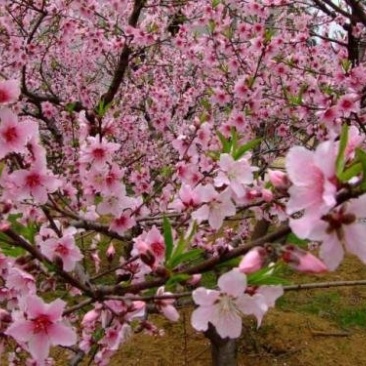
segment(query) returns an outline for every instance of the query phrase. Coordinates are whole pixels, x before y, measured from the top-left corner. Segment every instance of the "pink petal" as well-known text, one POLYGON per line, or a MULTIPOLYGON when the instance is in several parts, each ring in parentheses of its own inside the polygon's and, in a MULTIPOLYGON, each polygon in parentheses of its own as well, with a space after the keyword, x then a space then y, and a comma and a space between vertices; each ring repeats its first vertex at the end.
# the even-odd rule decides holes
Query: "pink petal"
POLYGON ((75 344, 77 341, 77 337, 75 331, 65 325, 61 323, 56 323, 58 324, 52 324, 48 329, 48 334, 50 338, 51 345, 71 346, 75 344))
POLYGON ((220 208, 215 208, 210 211, 209 213, 208 222, 212 229, 217 230, 222 226, 225 215, 224 211, 219 207, 220 208))
POLYGON ((47 313, 49 316, 50 320, 54 322, 59 320, 62 318, 62 314, 64 310, 66 303, 60 299, 57 299, 51 303, 47 305, 48 308, 47 313))
POLYGON ((47 334, 42 332, 33 335, 30 339, 28 343, 28 347, 29 351, 33 358, 37 361, 43 361, 47 358, 49 354, 50 344, 49 339, 47 334))
POLYGON ((328 235, 323 241, 320 247, 319 256, 327 266, 329 270, 334 270, 338 267, 342 260, 344 256, 344 252, 343 248, 341 244, 338 240, 335 235, 328 235))
POLYGON ((202 287, 199 288, 193 291, 192 296, 192 297, 194 301, 197 305, 207 306, 211 306, 212 305, 216 302, 219 297, 220 293, 218 291, 212 290, 208 290, 202 287))
POLYGON ((264 315, 268 309, 264 296, 257 294, 250 296, 246 294, 240 298, 236 301, 237 306, 243 314, 252 315, 256 316, 257 322, 257 326, 260 327, 262 320, 264 315))
POLYGON ((18 320, 9 326, 5 332, 5 334, 6 334, 21 342, 27 342, 32 335, 33 333, 33 325, 31 321, 25 320, 18 320))
POLYGON ((218 283, 219 288, 224 292, 234 297, 237 297, 243 294, 247 284, 246 277, 245 275, 237 270, 232 270, 224 274, 219 278, 218 283))
POLYGON ((241 333, 242 329, 242 319, 237 313, 233 312, 224 312, 217 314, 214 318, 210 320, 215 327, 217 332, 222 339, 228 337, 233 339, 239 337, 241 333))
POLYGON ((275 301, 284 294, 284 291, 282 286, 262 286, 258 289, 257 293, 263 295, 265 299, 266 305, 269 307, 274 307, 275 305, 275 301))
POLYGON ((191 321, 193 328, 199 331, 206 331, 208 328, 208 323, 214 318, 216 314, 215 310, 215 306, 211 306, 209 307, 199 307, 192 312, 191 321))
POLYGON ((344 225, 343 228, 345 236, 346 247, 349 252, 355 255, 364 263, 366 263, 366 245, 365 241, 366 235, 366 223, 354 223, 356 224, 344 225))
POLYGON ((303 147, 295 146, 290 149, 286 157, 286 168, 289 177, 292 182, 299 185, 309 184, 313 184, 313 175, 314 171, 313 162, 313 153, 303 147), (304 169, 305 166, 308 169, 304 169))
POLYGON ((26 310, 29 317, 29 318, 33 319, 42 314, 44 314, 47 312, 47 308, 45 303, 44 303, 42 299, 35 295, 31 295, 26 298, 27 307, 26 310))

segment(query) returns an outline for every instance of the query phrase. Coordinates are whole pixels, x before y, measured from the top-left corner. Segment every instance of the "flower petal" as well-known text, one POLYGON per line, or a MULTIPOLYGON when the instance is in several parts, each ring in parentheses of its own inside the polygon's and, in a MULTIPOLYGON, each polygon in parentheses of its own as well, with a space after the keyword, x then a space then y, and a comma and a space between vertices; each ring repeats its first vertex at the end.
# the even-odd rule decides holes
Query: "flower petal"
POLYGON ((218 291, 212 290, 208 290, 202 287, 199 288, 193 291, 192 296, 192 297, 194 301, 197 305, 206 306, 210 306, 214 304, 217 300, 218 299, 220 294, 218 291))
POLYGON ((247 284, 246 278, 245 274, 242 273, 237 270, 231 270, 220 277, 218 281, 218 285, 222 291, 234 297, 237 297, 243 294, 247 284))

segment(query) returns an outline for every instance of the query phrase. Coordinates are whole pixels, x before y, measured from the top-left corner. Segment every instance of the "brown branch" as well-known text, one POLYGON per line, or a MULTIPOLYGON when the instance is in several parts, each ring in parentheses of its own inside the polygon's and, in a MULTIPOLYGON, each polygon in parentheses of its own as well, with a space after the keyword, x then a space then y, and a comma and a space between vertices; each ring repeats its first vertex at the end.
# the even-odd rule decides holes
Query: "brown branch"
POLYGON ((312 283, 302 284, 283 286, 284 291, 294 291, 310 289, 330 288, 335 287, 351 286, 366 285, 366 280, 353 280, 349 281, 344 281, 326 282, 312 283))
MULTIPOLYGON (((213 257, 191 267, 182 269, 172 274, 189 274, 189 275, 206 272, 212 269, 219 264, 242 255, 246 253, 255 246, 262 246, 269 243, 275 242, 291 232, 289 225, 285 225, 277 230, 258 239, 250 242, 244 245, 240 245, 231 251, 213 257)), ((167 280, 165 277, 146 282, 142 282, 126 286, 117 285, 115 286, 103 286, 99 287, 98 292, 102 297, 106 295, 116 294, 121 295, 128 293, 136 293, 142 290, 160 286, 165 284, 167 280)), ((238 239, 239 243, 240 239, 238 239)))
POLYGON ((36 247, 32 245, 26 240, 21 236, 11 229, 3 230, 3 233, 13 240, 13 245, 23 248, 35 258, 42 262, 50 264, 55 268, 55 272, 61 277, 65 280, 65 282, 83 291, 86 295, 94 297, 93 291, 68 273, 63 270, 63 269, 56 265, 41 253, 36 247))
MULTIPOLYGON (((132 49, 126 44, 125 44, 120 55, 119 61, 114 74, 112 81, 107 91, 101 98, 100 102, 103 102, 105 106, 112 102, 123 80, 126 71, 129 64, 129 56, 131 55, 132 49)), ((131 27, 136 27, 141 11, 143 8, 146 0, 135 0, 133 10, 130 16, 128 23, 131 27)))

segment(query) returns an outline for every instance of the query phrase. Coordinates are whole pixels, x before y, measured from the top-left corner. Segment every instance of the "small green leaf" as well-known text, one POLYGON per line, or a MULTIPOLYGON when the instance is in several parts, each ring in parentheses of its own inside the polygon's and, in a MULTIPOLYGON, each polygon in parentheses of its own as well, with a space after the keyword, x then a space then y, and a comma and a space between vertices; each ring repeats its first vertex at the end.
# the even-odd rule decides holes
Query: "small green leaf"
POLYGON ((176 267, 178 265, 186 262, 193 261, 200 258, 203 252, 201 249, 194 249, 189 251, 173 257, 170 262, 172 268, 176 267))
POLYGON ((348 125, 344 124, 342 127, 341 135, 340 139, 339 150, 336 161, 336 174, 338 178, 343 171, 345 166, 345 151, 347 146, 348 138, 348 125))
POLYGON ((214 33, 214 32, 216 28, 216 23, 213 19, 209 19, 208 24, 208 29, 211 34, 214 33))
POLYGON ((361 184, 361 189, 366 190, 366 152, 360 149, 356 149, 356 156, 362 166, 363 176, 361 184))
POLYGON ((5 254, 4 255, 16 258, 20 257, 26 254, 26 251, 22 248, 14 246, 7 245, 3 244, 0 242, 1 253, 5 254))
POLYGON ((74 102, 70 102, 72 103, 69 103, 65 105, 65 110, 70 113, 72 113, 73 112, 76 105, 76 103, 74 102))
POLYGON ((172 230, 170 222, 168 218, 164 217, 163 222, 163 227, 165 246, 165 259, 166 263, 170 258, 173 250, 173 239, 172 230))
POLYGON ((165 289, 169 291, 169 290, 173 290, 177 284, 184 282, 185 282, 192 277, 191 276, 187 274, 177 274, 179 275, 174 275, 171 277, 169 279, 166 283, 165 285, 165 289))
POLYGON ((364 170, 361 163, 357 163, 355 164, 354 164, 350 167, 346 169, 339 175, 339 180, 340 178, 341 182, 347 182, 354 177, 355 177, 364 170))
POLYGON ((289 233, 286 238, 286 242, 297 245, 297 246, 302 247, 306 247, 306 249, 309 242, 309 240, 301 239, 297 237, 294 233, 289 233))
POLYGON ((281 273, 283 270, 283 266, 279 265, 275 265, 277 266, 270 268, 267 267, 248 275, 247 277, 248 279, 248 284, 253 285, 259 286, 260 285, 285 285, 290 284, 290 282, 284 278, 281 277, 281 273))
POLYGON ((231 128, 231 150, 235 151, 237 148, 238 138, 238 134, 235 128, 231 128))
POLYGON ((341 65, 343 69, 346 73, 349 72, 350 68, 352 67, 352 63, 351 60, 347 59, 343 59, 342 61, 341 59, 341 65))
POLYGON ((252 140, 245 144, 241 146, 235 151, 234 150, 233 156, 234 160, 238 160, 239 159, 249 151, 252 150, 258 146, 259 146, 262 140, 261 138, 257 138, 257 139, 252 140))
POLYGON ((230 140, 225 138, 225 137, 221 132, 217 131, 216 133, 222 145, 222 151, 224 153, 230 153, 232 144, 230 140))

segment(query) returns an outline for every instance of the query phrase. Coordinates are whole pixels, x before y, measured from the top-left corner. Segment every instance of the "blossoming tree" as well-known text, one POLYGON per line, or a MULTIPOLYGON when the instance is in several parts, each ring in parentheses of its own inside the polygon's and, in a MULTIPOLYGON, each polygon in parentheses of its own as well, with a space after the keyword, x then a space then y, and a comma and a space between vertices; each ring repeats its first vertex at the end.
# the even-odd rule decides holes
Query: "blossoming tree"
POLYGON ((0 1, 0 44, 1 50, 0 119, 0 346, 10 365, 51 365, 50 346, 64 347, 73 366, 87 356, 97 365, 105 365, 128 337, 139 331, 158 332, 148 315, 155 311, 173 322, 179 319, 176 300, 191 298, 196 306, 191 319, 192 326, 211 340, 215 365, 235 365, 233 341, 241 335, 241 317, 254 316, 259 323, 283 292, 281 284, 274 284, 273 277, 284 263, 301 272, 316 273, 337 269, 346 251, 357 256, 366 264, 366 187, 365 116, 362 110, 365 98, 366 68, 362 63, 362 37, 366 23, 366 11, 357 0, 340 1, 338 5, 328 0, 289 1, 285 0, 54 0, 0 1), (301 241, 319 243, 319 258, 295 244, 301 241), (285 170, 270 169, 279 157, 285 158, 285 170), (213 271, 217 282, 207 281, 206 273, 213 271))

